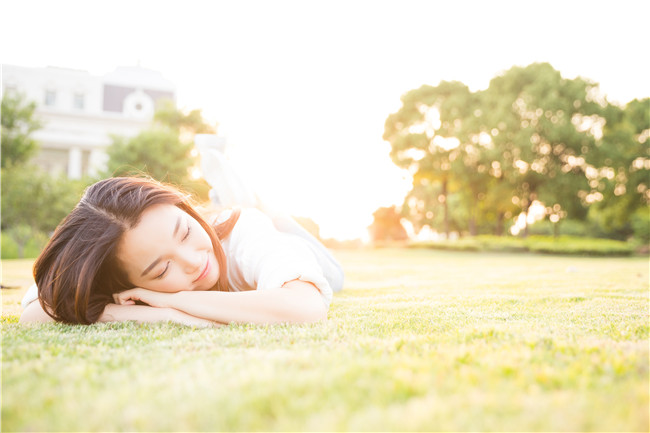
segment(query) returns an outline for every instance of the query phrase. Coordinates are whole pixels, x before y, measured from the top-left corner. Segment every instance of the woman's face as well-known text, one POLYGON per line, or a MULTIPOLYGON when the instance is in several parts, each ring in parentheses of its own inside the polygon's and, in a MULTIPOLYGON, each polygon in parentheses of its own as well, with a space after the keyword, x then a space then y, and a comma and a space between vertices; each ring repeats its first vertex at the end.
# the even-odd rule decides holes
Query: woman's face
POLYGON ((174 205, 160 204, 148 208, 142 215, 138 225, 124 233, 117 248, 117 259, 125 269, 130 282, 139 287, 161 292, 175 292, 189 290, 208 290, 215 286, 219 277, 218 265, 209 235, 195 219, 174 205))

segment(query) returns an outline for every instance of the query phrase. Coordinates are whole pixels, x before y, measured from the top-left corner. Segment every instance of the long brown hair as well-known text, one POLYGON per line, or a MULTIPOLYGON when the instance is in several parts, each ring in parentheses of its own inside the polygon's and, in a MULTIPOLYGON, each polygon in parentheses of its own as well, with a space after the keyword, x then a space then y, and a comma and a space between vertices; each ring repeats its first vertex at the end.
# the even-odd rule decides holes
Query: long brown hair
POLYGON ((34 264, 34 277, 38 288, 41 307, 54 319, 61 322, 90 324, 98 320, 106 305, 113 302, 112 295, 133 287, 116 258, 117 246, 123 234, 137 225, 143 212, 152 205, 169 204, 177 206, 195 219, 210 236, 220 272, 219 278, 213 290, 229 291, 225 253, 219 241, 228 235, 237 221, 239 214, 236 210, 230 218, 223 223, 213 227, 195 210, 188 196, 173 187, 148 178, 118 177, 102 180, 88 187, 80 201, 69 215, 59 224, 50 240, 34 264))

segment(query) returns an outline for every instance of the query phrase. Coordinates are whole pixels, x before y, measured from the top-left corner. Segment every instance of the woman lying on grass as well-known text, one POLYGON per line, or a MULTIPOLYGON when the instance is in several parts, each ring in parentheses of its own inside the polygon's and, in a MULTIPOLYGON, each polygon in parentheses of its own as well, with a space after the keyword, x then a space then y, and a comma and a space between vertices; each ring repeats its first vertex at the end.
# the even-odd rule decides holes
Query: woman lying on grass
POLYGON ((89 187, 76 207, 61 223, 34 265, 35 286, 25 296, 21 322, 55 321, 84 324, 127 321, 150 322, 170 321, 190 325, 227 324, 233 322, 246 323, 315 322, 326 318, 333 290, 341 290, 343 276, 340 266, 316 239, 277 230, 278 223, 254 207, 221 212, 212 225, 198 213, 183 193, 147 178, 107 178, 89 187))

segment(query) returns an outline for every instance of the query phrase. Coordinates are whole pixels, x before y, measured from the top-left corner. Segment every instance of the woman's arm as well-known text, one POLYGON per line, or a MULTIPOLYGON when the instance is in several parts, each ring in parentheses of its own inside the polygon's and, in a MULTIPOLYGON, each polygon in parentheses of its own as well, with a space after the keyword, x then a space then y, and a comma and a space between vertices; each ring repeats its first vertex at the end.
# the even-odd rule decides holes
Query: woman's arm
POLYGON ((97 322, 115 322, 134 321, 140 323, 172 322, 190 326, 196 326, 201 327, 222 325, 213 321, 193 316, 173 308, 157 308, 152 306, 136 305, 128 305, 108 304, 97 322))
POLYGON ((196 291, 183 291, 175 293, 163 293, 142 289, 133 289, 114 295, 116 302, 122 304, 128 304, 138 300, 153 306, 161 308, 173 308, 194 316, 223 323, 247 323, 266 324, 287 322, 292 323, 304 323, 315 322, 326 318, 328 310, 318 290, 313 284, 298 280, 286 282, 281 288, 240 292, 196 291))
MULTIPOLYGON (((219 324, 212 321, 192 316, 181 311, 170 308, 157 308, 148 306, 134 305, 126 305, 108 304, 97 322, 111 322, 134 321, 141 323, 166 322, 169 321, 190 326, 215 326, 219 324)), ((54 319, 45 312, 38 301, 34 301, 27 306, 21 315, 19 323, 47 323, 54 322, 54 319)))
POLYGON ((24 310, 20 316, 19 323, 43 323, 54 322, 54 319, 47 314, 43 309, 39 301, 35 300, 30 303, 24 310))

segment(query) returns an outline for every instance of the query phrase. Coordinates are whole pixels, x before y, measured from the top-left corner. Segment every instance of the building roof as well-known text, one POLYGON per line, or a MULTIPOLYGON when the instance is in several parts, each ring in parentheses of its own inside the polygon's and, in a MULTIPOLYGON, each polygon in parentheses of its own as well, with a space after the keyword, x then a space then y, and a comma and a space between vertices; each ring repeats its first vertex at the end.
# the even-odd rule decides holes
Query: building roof
POLYGON ((127 67, 117 67, 114 71, 104 75, 103 80, 104 84, 109 84, 128 87, 136 87, 150 89, 169 91, 174 92, 175 88, 174 84, 165 78, 160 72, 145 68, 133 66, 127 67))

